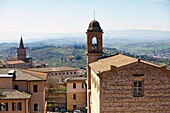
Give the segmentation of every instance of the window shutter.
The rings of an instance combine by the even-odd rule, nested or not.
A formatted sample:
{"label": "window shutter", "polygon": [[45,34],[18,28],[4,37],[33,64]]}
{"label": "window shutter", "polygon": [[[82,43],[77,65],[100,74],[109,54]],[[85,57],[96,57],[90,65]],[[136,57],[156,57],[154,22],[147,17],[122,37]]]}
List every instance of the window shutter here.
{"label": "window shutter", "polygon": [[1,110],[1,106],[2,106],[0,102],[0,112]]}
{"label": "window shutter", "polygon": [[14,111],[14,102],[12,102],[12,111]]}
{"label": "window shutter", "polygon": [[19,102],[19,110],[22,111],[22,104],[23,103]]}
{"label": "window shutter", "polygon": [[8,111],[8,103],[6,103],[6,111]]}

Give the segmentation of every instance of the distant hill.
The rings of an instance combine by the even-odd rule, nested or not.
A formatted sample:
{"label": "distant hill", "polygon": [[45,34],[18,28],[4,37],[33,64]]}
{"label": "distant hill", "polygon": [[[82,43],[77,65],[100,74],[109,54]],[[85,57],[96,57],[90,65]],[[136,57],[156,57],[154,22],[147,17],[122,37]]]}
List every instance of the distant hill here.
{"label": "distant hill", "polygon": [[[80,40],[84,42],[85,40],[86,35],[85,32],[75,33],[51,33],[33,32],[0,32],[0,36],[1,42],[19,42],[21,35],[23,36],[23,37],[26,42],[32,42],[45,40],[50,39],[62,39],[69,38],[69,40],[71,40],[75,38]],[[131,29],[129,30],[116,30],[104,31],[104,38],[124,39],[132,39],[140,41],[146,41],[151,40],[149,41],[156,40],[161,40],[170,39],[170,31],[166,31],[152,30],[145,30]]]}
{"label": "distant hill", "polygon": [[[170,31],[149,30],[142,30],[133,29],[129,30],[118,30],[104,31],[104,47],[109,47],[116,48],[122,50],[130,51],[132,50],[133,52],[144,47],[145,50],[151,46],[152,46],[152,49],[157,49],[159,50],[163,48],[164,49],[169,48],[170,38]],[[22,32],[22,33],[26,47],[34,47],[53,46],[63,46],[82,45],[86,44],[86,34],[84,33],[71,33],[67,34],[59,33],[42,33],[26,32]],[[21,32],[0,32],[0,41],[1,39],[0,45],[0,50],[12,47],[18,47],[18,45],[19,41]],[[11,38],[11,37],[15,37],[10,41],[14,41],[13,40],[16,42],[1,43],[3,40]]]}

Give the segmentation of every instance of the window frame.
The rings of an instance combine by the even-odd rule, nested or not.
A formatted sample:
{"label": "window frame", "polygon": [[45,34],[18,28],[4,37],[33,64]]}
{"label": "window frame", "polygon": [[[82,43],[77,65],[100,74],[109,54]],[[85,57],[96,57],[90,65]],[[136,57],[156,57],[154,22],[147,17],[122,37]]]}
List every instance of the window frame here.
{"label": "window frame", "polygon": [[73,100],[76,100],[76,94],[73,94]]}
{"label": "window frame", "polygon": [[1,102],[0,105],[0,111],[8,111],[8,103],[6,102]]}
{"label": "window frame", "polygon": [[[143,97],[144,95],[144,84],[143,80],[133,80],[133,97]],[[135,87],[135,83],[136,81],[136,85]],[[141,82],[141,86],[139,86],[140,84]],[[135,92],[136,92],[136,93],[135,94]]]}
{"label": "window frame", "polygon": [[83,90],[85,86],[83,82],[82,84],[82,88]]}
{"label": "window frame", "polygon": [[[38,93],[38,85],[33,85],[33,89],[33,93]],[[34,89],[35,87],[34,86],[36,86],[36,90]]]}
{"label": "window frame", "polygon": [[77,109],[77,105],[74,104],[73,106],[73,110]]}
{"label": "window frame", "polygon": [[[36,101],[33,105],[33,110],[35,111],[39,111],[39,103],[37,102]],[[35,105],[37,105],[37,110],[35,110]]]}
{"label": "window frame", "polygon": [[12,102],[12,111],[22,111],[22,102]]}
{"label": "window frame", "polygon": [[73,89],[76,89],[76,83],[73,83]]}

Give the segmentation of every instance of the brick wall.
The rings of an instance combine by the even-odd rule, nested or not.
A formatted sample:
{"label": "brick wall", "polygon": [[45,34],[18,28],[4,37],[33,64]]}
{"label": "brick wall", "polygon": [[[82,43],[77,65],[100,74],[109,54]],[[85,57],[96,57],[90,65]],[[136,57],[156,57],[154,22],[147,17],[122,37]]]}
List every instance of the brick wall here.
{"label": "brick wall", "polygon": [[[161,72],[160,68],[152,66],[147,64],[141,63],[136,63],[125,66],[103,73],[100,75],[101,79],[101,98],[101,105],[100,110],[101,108],[101,113],[115,113],[119,112],[123,113],[128,112],[130,113],[133,112],[144,113],[142,112],[149,113],[170,113],[170,80],[165,74]],[[144,87],[144,96],[142,97],[134,97],[133,94],[133,81],[136,77],[132,75],[134,74],[145,74],[142,76]]]}

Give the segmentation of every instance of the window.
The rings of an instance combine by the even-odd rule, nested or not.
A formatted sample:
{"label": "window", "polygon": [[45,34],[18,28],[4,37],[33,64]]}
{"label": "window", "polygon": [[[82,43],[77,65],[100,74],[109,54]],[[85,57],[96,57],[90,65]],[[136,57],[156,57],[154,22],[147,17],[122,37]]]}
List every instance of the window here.
{"label": "window", "polygon": [[72,72],[69,73],[72,74]]}
{"label": "window", "polygon": [[34,111],[38,111],[38,103],[34,103]]}
{"label": "window", "polygon": [[8,111],[8,103],[0,103],[0,111]]}
{"label": "window", "polygon": [[76,74],[76,72],[73,73]]}
{"label": "window", "polygon": [[76,83],[73,83],[73,89],[77,88],[76,87]]}
{"label": "window", "polygon": [[54,74],[57,75],[57,73]]}
{"label": "window", "polygon": [[133,93],[134,97],[139,97],[143,96],[143,91],[142,93],[143,86],[143,82],[141,81],[134,81],[133,86]]}
{"label": "window", "polygon": [[65,75],[65,73],[62,74]]}
{"label": "window", "polygon": [[66,73],[69,74],[69,72]]}
{"label": "window", "polygon": [[12,111],[21,111],[22,109],[22,103],[21,102],[17,103],[12,102]]}
{"label": "window", "polygon": [[85,83],[82,83],[82,89],[86,88],[85,87]]}
{"label": "window", "polygon": [[76,94],[73,94],[73,99],[76,100]]}
{"label": "window", "polygon": [[14,85],[14,89],[17,90],[18,90],[18,85]]}
{"label": "window", "polygon": [[58,74],[61,75],[61,73]]}
{"label": "window", "polygon": [[38,86],[37,85],[33,85],[33,92],[38,92]]}
{"label": "window", "polygon": [[73,105],[73,109],[75,110],[77,108],[76,105]]}

